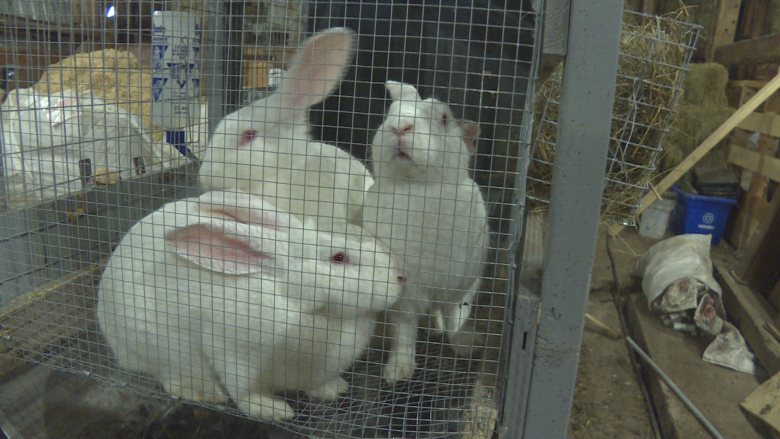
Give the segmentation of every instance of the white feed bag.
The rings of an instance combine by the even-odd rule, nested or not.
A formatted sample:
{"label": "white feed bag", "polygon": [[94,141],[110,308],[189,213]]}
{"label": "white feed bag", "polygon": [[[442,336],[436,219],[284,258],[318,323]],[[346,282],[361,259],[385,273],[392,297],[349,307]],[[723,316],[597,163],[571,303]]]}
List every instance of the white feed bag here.
{"label": "white feed bag", "polygon": [[109,184],[157,171],[161,166],[161,154],[153,149],[151,140],[139,118],[118,106],[105,103],[88,91],[77,94],[69,89],[53,95],[41,95],[29,89],[12,91],[0,110],[2,117],[2,143],[6,186],[10,201],[25,203],[59,197],[83,190],[95,184]]}
{"label": "white feed bag", "polygon": [[685,278],[694,278],[705,284],[709,289],[721,295],[722,290],[713,276],[712,264],[710,256],[711,235],[695,234],[685,234],[673,237],[660,242],[651,247],[648,251],[638,262],[636,272],[642,279],[642,289],[650,304],[662,294],[667,287],[673,283]]}

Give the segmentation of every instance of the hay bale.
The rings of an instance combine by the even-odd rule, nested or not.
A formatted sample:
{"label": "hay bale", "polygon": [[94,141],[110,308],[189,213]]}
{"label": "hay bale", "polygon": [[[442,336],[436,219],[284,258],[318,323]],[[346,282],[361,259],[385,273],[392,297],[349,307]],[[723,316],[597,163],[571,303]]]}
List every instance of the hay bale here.
{"label": "hay bale", "polygon": [[[680,85],[694,48],[689,45],[699,28],[679,20],[681,12],[667,19],[660,17],[650,20],[642,20],[636,15],[627,14],[624,20],[621,38],[609,155],[602,211],[602,218],[624,223],[633,222],[635,209],[644,194],[647,183],[656,161],[661,142],[674,116],[673,111],[680,93]],[[555,152],[558,111],[563,65],[560,64],[538,90],[534,134],[534,149],[529,170],[528,195],[542,202],[530,204],[533,210],[545,210],[549,196]]]}
{"label": "hay bale", "polygon": [[728,71],[723,65],[716,63],[704,63],[700,64],[692,64],[683,82],[683,92],[680,101],[680,106],[691,105],[703,105],[711,107],[717,106],[722,107],[728,106],[726,93],[726,89],[728,82]]}
{"label": "hay bale", "polygon": [[[655,178],[660,179],[682,161],[736,111],[727,105],[726,88],[728,81],[728,73],[722,65],[714,63],[693,64],[683,84],[683,94],[673,122],[663,142],[663,152]],[[705,166],[719,167],[728,166],[728,139],[724,139],[698,162]]]}

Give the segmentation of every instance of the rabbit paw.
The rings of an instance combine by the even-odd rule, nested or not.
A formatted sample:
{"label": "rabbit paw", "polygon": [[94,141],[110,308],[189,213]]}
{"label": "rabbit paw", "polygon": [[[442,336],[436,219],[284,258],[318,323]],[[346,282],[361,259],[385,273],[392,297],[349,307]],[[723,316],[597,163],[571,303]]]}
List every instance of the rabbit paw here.
{"label": "rabbit paw", "polygon": [[212,382],[204,383],[203,389],[198,391],[198,396],[197,401],[206,403],[221,404],[226,403],[228,400],[227,396],[226,396],[216,383]]}
{"label": "rabbit paw", "polygon": [[481,353],[487,342],[487,338],[485,334],[478,332],[472,321],[469,321],[461,327],[460,331],[448,334],[448,341],[456,356],[463,358],[472,358]]}
{"label": "rabbit paw", "polygon": [[336,380],[326,383],[322,386],[316,389],[311,390],[306,392],[312,399],[328,400],[332,400],[337,398],[349,390],[349,385],[343,378],[339,377]]}
{"label": "rabbit paw", "polygon": [[162,382],[163,389],[173,397],[182,399],[187,400],[197,400],[197,392],[190,386],[183,386],[180,381],[176,380],[177,381],[166,381]]}
{"label": "rabbit paw", "polygon": [[106,168],[97,168],[93,176],[93,183],[101,185],[110,185],[118,183],[120,179],[119,174],[115,172],[111,172]]}
{"label": "rabbit paw", "polygon": [[401,356],[392,354],[383,369],[383,377],[388,384],[391,385],[398,381],[402,381],[411,379],[416,368],[416,363],[412,356],[406,355]]}
{"label": "rabbit paw", "polygon": [[443,335],[445,332],[445,325],[443,317],[441,312],[432,312],[430,318],[430,329],[431,333],[438,335]]}
{"label": "rabbit paw", "polygon": [[252,416],[263,419],[277,421],[291,419],[296,415],[291,406],[283,400],[269,396],[260,394],[250,394],[248,403],[245,401],[236,402],[240,409]]}
{"label": "rabbit paw", "polygon": [[223,403],[227,402],[227,398],[217,384],[213,381],[209,381],[205,380],[201,382],[193,381],[187,386],[183,386],[181,382],[177,381],[167,381],[162,383],[165,390],[171,395],[182,399],[208,403]]}

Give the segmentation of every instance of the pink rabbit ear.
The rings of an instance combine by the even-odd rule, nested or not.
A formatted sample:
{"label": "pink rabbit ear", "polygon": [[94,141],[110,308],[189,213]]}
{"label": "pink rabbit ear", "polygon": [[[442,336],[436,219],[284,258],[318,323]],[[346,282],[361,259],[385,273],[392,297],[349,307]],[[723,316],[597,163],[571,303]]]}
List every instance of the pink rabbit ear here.
{"label": "pink rabbit ear", "polygon": [[388,80],[386,83],[386,87],[393,101],[406,100],[412,101],[421,99],[417,90],[414,86],[396,81]]}
{"label": "pink rabbit ear", "polygon": [[476,147],[475,143],[479,136],[480,132],[479,125],[475,122],[464,119],[460,121],[461,127],[463,131],[463,139],[470,153],[472,154],[476,153]]}
{"label": "pink rabbit ear", "polygon": [[283,107],[297,109],[307,108],[321,101],[335,90],[343,78],[347,70],[347,66],[354,56],[355,48],[355,35],[353,31],[347,28],[331,28],[315,35],[306,41],[298,51],[294,60],[283,76],[279,88]]}
{"label": "pink rabbit ear", "polygon": [[301,220],[260,197],[239,191],[231,192],[207,192],[198,199],[199,209],[241,223],[268,228],[281,232],[288,232],[290,228],[302,228],[303,224]]}
{"label": "pink rabbit ear", "polygon": [[234,275],[244,275],[258,272],[268,268],[272,268],[275,262],[273,255],[264,253],[246,238],[235,233],[229,233],[224,229],[207,224],[193,224],[185,227],[176,229],[165,236],[166,242],[175,253],[201,267],[217,272]]}

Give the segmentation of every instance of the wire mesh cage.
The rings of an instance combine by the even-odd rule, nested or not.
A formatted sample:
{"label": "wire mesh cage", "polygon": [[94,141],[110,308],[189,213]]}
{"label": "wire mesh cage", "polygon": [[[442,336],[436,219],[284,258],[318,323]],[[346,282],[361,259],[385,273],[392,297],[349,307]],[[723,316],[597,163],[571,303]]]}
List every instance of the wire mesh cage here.
{"label": "wire mesh cage", "polygon": [[[664,138],[671,125],[686,73],[695,50],[701,26],[681,20],[685,11],[664,16],[653,16],[626,10],[624,15],[610,145],[602,208],[602,219],[632,226],[642,198],[650,188],[650,182],[656,170],[656,164],[663,150]],[[544,209],[549,200],[555,152],[558,108],[560,100],[562,66],[559,65],[539,88],[537,97],[533,147],[527,193],[537,208]]]}
{"label": "wire mesh cage", "polygon": [[[123,415],[90,422],[112,424],[86,434],[59,412],[57,437],[156,437],[155,427],[191,438],[219,430],[221,437],[417,437],[491,437],[502,408],[516,284],[522,224],[534,78],[540,52],[538,2],[464,1],[441,2],[272,0],[264,2],[179,1],[8,1],[2,3],[3,44],[12,49],[3,71],[2,137],[3,205],[0,242],[0,375],[19,377],[6,384],[0,403],[0,422],[28,431],[56,427],[35,417],[19,399],[35,375],[21,365],[40,364],[63,373],[58,389],[79,375],[102,384],[88,398]],[[86,401],[86,381],[77,381],[70,410]],[[53,399],[58,392],[42,392],[40,399]]]}

